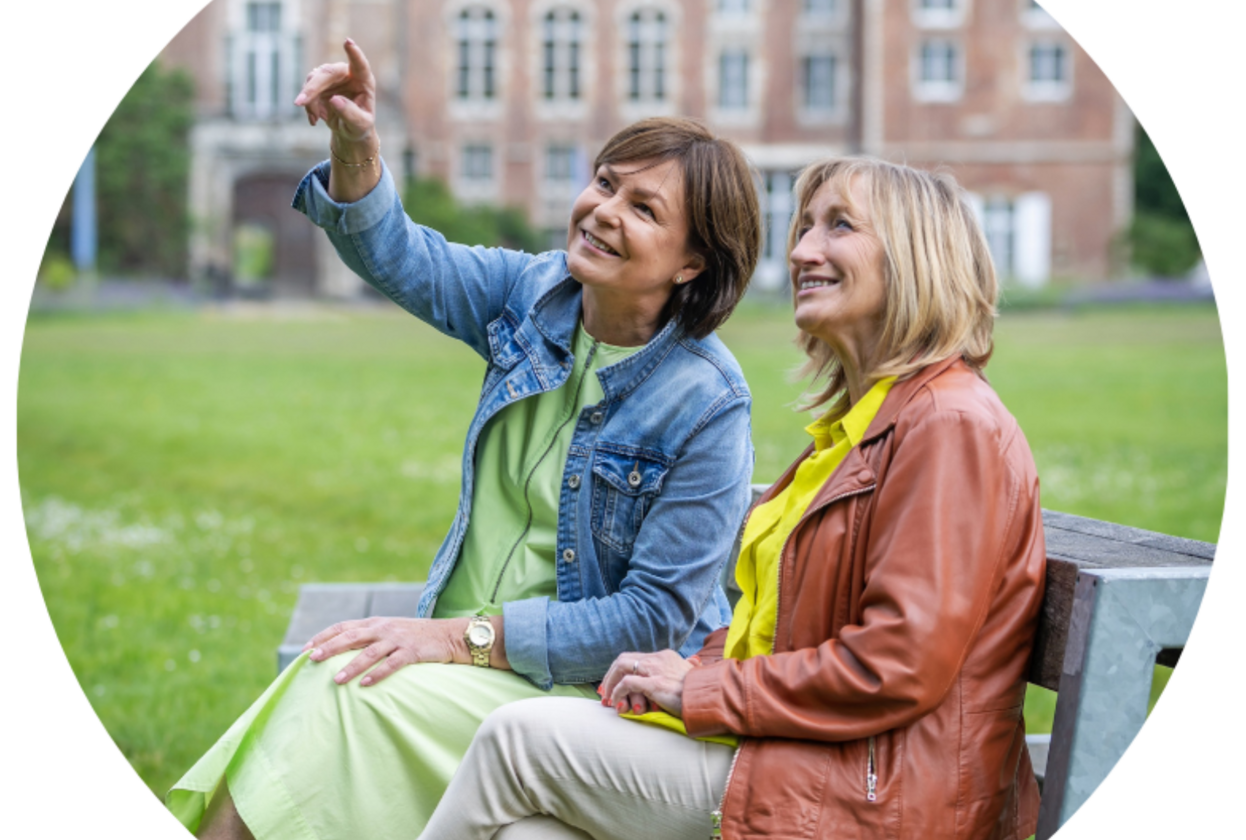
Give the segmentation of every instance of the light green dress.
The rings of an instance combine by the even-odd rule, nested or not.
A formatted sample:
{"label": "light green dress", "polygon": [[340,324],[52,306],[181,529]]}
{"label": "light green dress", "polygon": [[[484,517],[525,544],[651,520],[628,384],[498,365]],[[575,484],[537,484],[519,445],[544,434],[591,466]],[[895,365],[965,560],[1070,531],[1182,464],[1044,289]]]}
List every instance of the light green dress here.
{"label": "light green dress", "polygon": [[[547,693],[513,672],[450,664],[418,664],[403,668],[375,686],[361,688],[358,679],[339,687],[331,679],[358,652],[350,652],[316,664],[303,655],[294,661],[166,795],[166,805],[190,831],[197,830],[207,803],[225,778],[238,812],[258,840],[323,840],[413,838],[420,834],[484,717],[503,704],[537,696],[597,697],[591,685],[557,685]],[[576,329],[573,372],[562,388],[510,404],[488,423],[478,448],[473,510],[460,559],[435,608],[437,618],[500,613],[504,602],[545,595],[556,598],[555,565],[558,493],[576,416],[585,407],[604,398],[595,371],[621,360],[640,348],[617,348],[594,341],[582,328]]]}

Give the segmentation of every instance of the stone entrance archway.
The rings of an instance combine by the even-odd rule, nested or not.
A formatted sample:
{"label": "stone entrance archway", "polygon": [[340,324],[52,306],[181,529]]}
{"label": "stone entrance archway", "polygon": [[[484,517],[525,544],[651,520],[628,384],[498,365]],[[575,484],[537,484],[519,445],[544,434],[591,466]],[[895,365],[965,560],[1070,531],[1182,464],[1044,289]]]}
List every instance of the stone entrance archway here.
{"label": "stone entrance archway", "polygon": [[317,231],[304,217],[290,209],[290,201],[298,176],[272,173],[254,173],[234,181],[232,208],[233,275],[240,292],[251,290],[276,297],[311,297],[317,293]]}

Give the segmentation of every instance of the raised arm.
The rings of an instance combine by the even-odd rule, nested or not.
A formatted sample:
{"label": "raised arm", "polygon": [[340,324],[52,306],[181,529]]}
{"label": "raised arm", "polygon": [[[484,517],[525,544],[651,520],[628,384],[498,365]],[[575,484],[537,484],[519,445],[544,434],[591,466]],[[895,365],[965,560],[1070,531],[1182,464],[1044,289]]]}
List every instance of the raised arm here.
{"label": "raised arm", "polygon": [[[330,160],[308,173],[299,186],[292,206],[325,230],[341,259],[359,276],[403,308],[451,337],[464,341],[483,357],[488,355],[487,325],[499,316],[511,289],[536,256],[497,248],[471,247],[447,242],[440,233],[412,222],[405,212],[390,173],[381,158],[375,128],[375,81],[362,50],[352,41],[345,42],[349,62],[322,65],[312,70],[295,103],[305,108],[310,124],[324,121],[330,130]],[[558,254],[548,254],[545,259],[558,259]]]}
{"label": "raised arm", "polygon": [[336,201],[347,203],[360,200],[376,186],[381,177],[380,144],[375,128],[376,82],[368,61],[360,47],[350,38],[344,44],[348,62],[321,64],[307,75],[303,89],[295,99],[295,105],[304,108],[311,126],[322,120],[330,130],[331,169],[327,194]]}

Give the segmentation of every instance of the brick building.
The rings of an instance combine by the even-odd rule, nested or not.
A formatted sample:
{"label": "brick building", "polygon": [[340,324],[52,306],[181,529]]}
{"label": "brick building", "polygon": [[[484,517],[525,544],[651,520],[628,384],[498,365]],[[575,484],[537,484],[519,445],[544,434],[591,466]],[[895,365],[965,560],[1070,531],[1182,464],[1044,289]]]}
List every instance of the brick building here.
{"label": "brick building", "polygon": [[812,159],[831,153],[864,153],[953,172],[976,197],[1002,275],[1035,286],[1055,277],[1096,280],[1111,275],[1114,237],[1129,223],[1134,119],[1100,70],[1033,0],[266,0],[215,0],[165,49],[163,60],[189,68],[198,81],[199,121],[192,138],[193,275],[230,270],[240,233],[258,228],[273,238],[271,281],[279,293],[349,296],[359,285],[308,226],[286,208],[296,178],[326,154],[323,128],[310,128],[291,102],[308,67],[341,57],[341,42],[350,34],[366,49],[379,79],[379,126],[386,158],[395,174],[443,177],[461,199],[523,206],[554,245],[563,241],[569,204],[588,176],[589,161],[610,134],[635,119],[652,114],[690,114],[741,143],[757,168],[769,232],[756,286],[779,287],[785,275],[783,251],[793,174]]}

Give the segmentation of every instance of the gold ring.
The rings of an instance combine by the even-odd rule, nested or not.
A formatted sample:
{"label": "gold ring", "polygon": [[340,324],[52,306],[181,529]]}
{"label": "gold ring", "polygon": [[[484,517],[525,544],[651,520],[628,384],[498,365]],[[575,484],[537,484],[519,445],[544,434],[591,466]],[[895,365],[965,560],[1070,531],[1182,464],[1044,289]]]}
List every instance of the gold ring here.
{"label": "gold ring", "polygon": [[633,672],[632,670],[633,675],[638,675],[639,673],[638,669],[639,665],[639,660],[634,661],[633,668]]}

